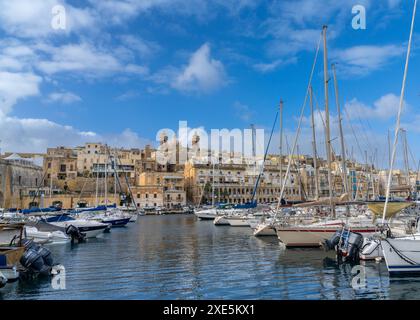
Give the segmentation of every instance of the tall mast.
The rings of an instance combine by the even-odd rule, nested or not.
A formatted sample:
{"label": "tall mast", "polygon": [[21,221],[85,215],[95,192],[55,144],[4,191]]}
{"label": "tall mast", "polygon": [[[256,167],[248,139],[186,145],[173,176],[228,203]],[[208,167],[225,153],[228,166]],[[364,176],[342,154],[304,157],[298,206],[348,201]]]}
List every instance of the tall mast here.
{"label": "tall mast", "polygon": [[99,205],[98,200],[98,193],[99,177],[99,158],[97,158],[96,165],[97,165],[96,168],[96,181],[95,196],[96,206],[98,206]]}
{"label": "tall mast", "polygon": [[319,199],[319,195],[318,174],[317,155],[316,140],[315,123],[314,119],[313,100],[313,89],[311,85],[310,88],[310,101],[311,117],[312,137],[313,157],[314,170],[315,186],[315,199],[317,200]]}
{"label": "tall mast", "polygon": [[417,0],[415,0],[411,24],[409,39],[407,52],[403,78],[401,91],[399,104],[394,135],[394,142],[392,152],[390,165],[390,169],[388,175],[387,185],[386,192],[386,196],[383,213],[382,222],[383,224],[385,221],[386,215],[389,198],[392,179],[392,174],[396,151],[396,146],[398,142],[398,133],[400,126],[400,121],[401,115],[404,105],[404,100],[406,80],[408,71],[409,60],[411,49],[412,40],[413,32],[415,21],[417,4]]}
{"label": "tall mast", "polygon": [[283,143],[283,101],[281,98],[279,106],[280,118],[280,137],[279,156],[279,160],[280,182],[280,186],[282,186],[283,181],[283,177],[282,173],[283,169],[283,153],[282,149]]}
{"label": "tall mast", "polygon": [[332,200],[333,194],[332,186],[331,163],[331,150],[330,127],[329,103],[328,84],[329,80],[328,73],[328,69],[327,46],[327,39],[326,37],[327,27],[325,24],[323,27],[323,36],[324,58],[324,77],[325,99],[325,120],[326,128],[325,133],[327,161],[328,169],[328,175],[329,195],[329,199],[331,210],[332,215],[335,216],[335,211]]}
{"label": "tall mast", "polygon": [[342,170],[342,176],[344,188],[344,192],[348,194],[349,190],[347,176],[346,158],[345,151],[344,137],[342,125],[342,120],[340,106],[339,101],[338,88],[336,75],[335,64],[332,64],[332,66],[334,81],[335,93],[336,103],[338,118],[340,137],[341,148],[342,158],[341,156]]}
{"label": "tall mast", "polygon": [[214,208],[215,202],[215,161],[213,157],[212,158],[213,163],[212,168],[212,205]]}
{"label": "tall mast", "polygon": [[107,173],[108,161],[108,157],[105,157],[105,179],[104,183],[105,191],[104,189],[105,202],[105,206],[107,206],[108,200],[108,193],[107,176],[108,178]]}

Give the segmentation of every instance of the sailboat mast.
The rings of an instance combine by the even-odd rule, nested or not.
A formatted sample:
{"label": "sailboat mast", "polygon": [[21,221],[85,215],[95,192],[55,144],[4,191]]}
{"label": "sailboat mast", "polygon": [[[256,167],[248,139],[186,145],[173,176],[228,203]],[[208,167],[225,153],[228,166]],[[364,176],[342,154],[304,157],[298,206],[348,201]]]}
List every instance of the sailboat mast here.
{"label": "sailboat mast", "polygon": [[99,159],[97,159],[96,164],[97,165],[96,168],[96,183],[95,194],[96,208],[99,205],[98,200],[98,193],[99,177]]}
{"label": "sailboat mast", "polygon": [[315,123],[314,117],[313,102],[313,89],[311,85],[310,88],[310,101],[311,117],[312,137],[313,157],[314,170],[315,188],[315,199],[318,200],[319,198],[319,192],[318,175],[317,154],[316,140]]}
{"label": "sailboat mast", "polygon": [[328,84],[329,80],[328,73],[328,69],[327,46],[327,39],[326,37],[327,27],[325,24],[323,27],[323,36],[324,58],[324,77],[325,99],[325,120],[326,128],[325,133],[327,162],[328,170],[328,177],[329,195],[329,199],[331,210],[332,215],[335,216],[335,209],[333,205],[332,199],[333,195],[332,185],[331,164],[331,150],[330,127],[329,104]]}
{"label": "sailboat mast", "polygon": [[106,157],[105,160],[105,176],[104,185],[105,189],[104,192],[105,202],[105,206],[107,206],[108,200],[108,193],[107,176],[108,178],[107,173],[108,161],[108,157]]}
{"label": "sailboat mast", "polygon": [[215,162],[213,156],[212,158],[213,163],[212,168],[212,205],[214,208],[215,202]]}
{"label": "sailboat mast", "polygon": [[283,152],[282,148],[283,144],[283,101],[281,98],[279,106],[280,120],[280,136],[279,155],[279,174],[280,180],[279,178],[280,186],[282,186],[283,180],[283,173],[282,175],[283,167]]}
{"label": "sailboat mast", "polygon": [[394,135],[394,141],[391,158],[389,171],[388,176],[385,201],[382,220],[382,223],[385,223],[387,208],[389,200],[392,177],[393,165],[395,160],[397,141],[398,143],[398,134],[400,126],[400,121],[401,115],[404,105],[404,100],[406,80],[408,71],[409,60],[411,49],[412,39],[415,21],[417,4],[417,0],[415,0],[410,31],[408,46],[405,65],[403,78],[401,91],[399,104]]}
{"label": "sailboat mast", "polygon": [[341,150],[342,156],[341,154],[342,172],[342,177],[344,189],[344,191],[348,196],[349,189],[348,185],[347,172],[346,161],[345,148],[343,131],[342,124],[342,119],[339,101],[338,88],[336,74],[335,64],[332,64],[332,68],[334,80],[335,93],[337,112],[338,116],[339,130],[340,136]]}

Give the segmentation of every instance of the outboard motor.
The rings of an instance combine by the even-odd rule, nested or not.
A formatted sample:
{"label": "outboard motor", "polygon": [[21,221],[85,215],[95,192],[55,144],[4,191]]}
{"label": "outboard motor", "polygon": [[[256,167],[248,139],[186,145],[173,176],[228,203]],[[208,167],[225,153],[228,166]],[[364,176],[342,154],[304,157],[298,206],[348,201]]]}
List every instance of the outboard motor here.
{"label": "outboard motor", "polygon": [[29,249],[23,254],[20,260],[21,265],[34,273],[44,273],[49,270],[48,266],[45,265],[43,257],[37,251],[32,248]]}
{"label": "outboard motor", "polygon": [[350,232],[348,240],[347,259],[351,261],[358,261],[360,257],[359,258],[360,249],[362,248],[363,244],[363,236],[359,233],[354,232]]}
{"label": "outboard motor", "polygon": [[337,230],[333,236],[328,240],[325,240],[324,243],[324,247],[328,252],[328,250],[332,250],[339,244],[342,233],[342,231],[341,230]]}
{"label": "outboard motor", "polygon": [[71,237],[71,241],[74,242],[75,238],[78,242],[81,242],[85,240],[85,234],[80,232],[80,231],[77,227],[73,225],[66,226],[65,233]]}
{"label": "outboard motor", "polygon": [[53,258],[50,250],[44,247],[40,246],[38,247],[37,253],[41,255],[46,266],[52,267],[54,265],[53,260]]}

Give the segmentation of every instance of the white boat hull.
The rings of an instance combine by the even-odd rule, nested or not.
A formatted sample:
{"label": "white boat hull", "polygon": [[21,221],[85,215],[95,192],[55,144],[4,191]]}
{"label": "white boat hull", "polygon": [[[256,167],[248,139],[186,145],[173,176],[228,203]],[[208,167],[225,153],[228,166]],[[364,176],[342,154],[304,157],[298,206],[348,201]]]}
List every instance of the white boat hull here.
{"label": "white boat hull", "polygon": [[249,227],[249,225],[248,218],[226,218],[230,226],[235,227]]}
{"label": "white boat hull", "polygon": [[275,227],[270,224],[259,224],[254,230],[254,236],[275,236],[277,235]]}
{"label": "white boat hull", "polygon": [[381,241],[381,245],[383,250],[384,257],[386,262],[387,268],[390,274],[407,273],[420,273],[420,234],[415,236],[410,236],[402,238],[389,238]]}
{"label": "white boat hull", "polygon": [[106,228],[107,230],[108,226],[108,225],[100,223],[95,224],[89,223],[82,223],[76,222],[77,220],[75,221],[55,222],[51,222],[51,224],[59,227],[66,228],[68,227],[66,226],[72,225],[78,228],[79,228],[80,232],[81,232],[86,235],[86,238],[95,238],[103,234]]}
{"label": "white boat hull", "polygon": [[[342,226],[334,225],[333,226],[299,227],[277,227],[276,230],[277,235],[280,241],[284,243],[288,247],[318,247],[322,246],[325,240],[329,240],[340,227]],[[351,230],[352,232],[361,233],[365,237],[370,236],[374,234],[376,230],[372,227],[373,228],[352,228]]]}
{"label": "white boat hull", "polygon": [[379,258],[383,258],[383,252],[380,240],[366,240],[365,238],[365,242],[360,253],[360,259],[368,261],[369,260],[374,260]]}
{"label": "white boat hull", "polygon": [[219,216],[215,218],[213,223],[215,224],[213,225],[219,225],[217,226],[225,225],[229,225],[229,221],[223,216]]}

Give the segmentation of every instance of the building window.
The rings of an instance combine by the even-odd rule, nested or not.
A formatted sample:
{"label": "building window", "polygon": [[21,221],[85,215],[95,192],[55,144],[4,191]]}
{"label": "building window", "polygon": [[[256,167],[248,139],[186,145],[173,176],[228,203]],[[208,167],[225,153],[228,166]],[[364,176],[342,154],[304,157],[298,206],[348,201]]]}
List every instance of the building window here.
{"label": "building window", "polygon": [[48,162],[48,168],[51,168],[51,162]]}
{"label": "building window", "polygon": [[155,192],[154,194],[154,198],[157,198],[157,194]]}

